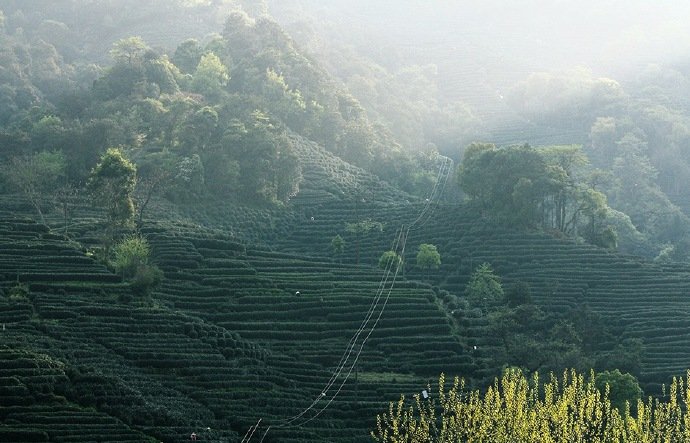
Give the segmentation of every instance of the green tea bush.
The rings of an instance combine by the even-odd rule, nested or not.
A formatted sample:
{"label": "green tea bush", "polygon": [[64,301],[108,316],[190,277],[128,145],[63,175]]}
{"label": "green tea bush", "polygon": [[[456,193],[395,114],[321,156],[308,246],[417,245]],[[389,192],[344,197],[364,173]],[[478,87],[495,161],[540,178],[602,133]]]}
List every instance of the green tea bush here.
{"label": "green tea bush", "polygon": [[29,293],[29,285],[17,282],[14,286],[9,289],[8,292],[9,299],[15,301],[24,300],[28,299]]}
{"label": "green tea bush", "polygon": [[133,277],[136,274],[139,267],[148,263],[150,252],[150,247],[148,242],[145,238],[135,235],[126,237],[114,246],[113,251],[114,256],[113,263],[115,270],[125,278]]}

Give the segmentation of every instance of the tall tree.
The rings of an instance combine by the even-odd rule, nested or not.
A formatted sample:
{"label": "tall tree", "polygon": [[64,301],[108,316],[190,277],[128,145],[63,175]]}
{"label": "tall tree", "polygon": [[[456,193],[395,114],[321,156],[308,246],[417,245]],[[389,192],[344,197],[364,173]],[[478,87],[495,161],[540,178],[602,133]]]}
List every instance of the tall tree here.
{"label": "tall tree", "polygon": [[347,232],[355,235],[356,257],[356,264],[359,264],[360,260],[360,240],[363,235],[367,234],[373,230],[379,231],[379,232],[383,231],[383,225],[381,222],[377,222],[370,219],[366,219],[358,222],[346,224],[346,230]]}
{"label": "tall tree", "polygon": [[103,155],[98,163],[89,176],[88,187],[95,204],[104,208],[106,213],[105,245],[107,253],[112,242],[115,232],[119,228],[130,227],[133,220],[135,210],[134,208],[133,195],[136,183],[136,166],[126,158],[123,152],[117,148],[110,148]]}
{"label": "tall tree", "polygon": [[486,310],[490,304],[502,300],[504,296],[504,291],[499,277],[494,272],[489,263],[484,263],[475,269],[465,289],[465,293],[469,300],[476,305],[481,306],[482,310]]}
{"label": "tall tree", "polygon": [[57,186],[59,179],[64,177],[66,169],[66,161],[61,151],[52,152],[42,151],[31,155],[12,157],[0,170],[8,183],[20,190],[36,211],[42,224],[46,223],[42,208],[46,198]]}
{"label": "tall tree", "polygon": [[193,73],[199,63],[203,54],[203,49],[196,39],[187,39],[178,45],[172,58],[172,62],[183,72],[187,74]]}
{"label": "tall tree", "polygon": [[436,246],[432,244],[420,244],[418,250],[416,257],[416,266],[427,272],[431,269],[438,269],[441,263],[441,257],[438,251]]}
{"label": "tall tree", "polygon": [[212,52],[210,52],[202,56],[195,70],[191,84],[192,91],[197,93],[202,94],[210,99],[217,99],[222,93],[230,78],[228,70],[217,55]]}
{"label": "tall tree", "polygon": [[301,172],[301,166],[294,152],[294,148],[291,139],[264,113],[257,110],[252,113],[250,122],[246,124],[233,124],[224,134],[223,143],[231,156],[239,165],[239,191],[241,196],[247,200],[272,203],[285,202],[297,192],[299,183],[302,177]]}
{"label": "tall tree", "polygon": [[580,169],[589,163],[580,145],[566,145],[564,146],[552,146],[545,148],[540,151],[551,170],[552,177],[556,178],[554,189],[555,191],[551,199],[553,203],[552,210],[555,228],[562,232],[567,233],[576,227],[578,214],[578,202],[582,187],[577,175]]}
{"label": "tall tree", "polygon": [[111,57],[117,62],[129,65],[134,65],[142,63],[144,55],[149,48],[141,37],[136,36],[132,36],[127,38],[121,39],[116,42],[110,52]]}

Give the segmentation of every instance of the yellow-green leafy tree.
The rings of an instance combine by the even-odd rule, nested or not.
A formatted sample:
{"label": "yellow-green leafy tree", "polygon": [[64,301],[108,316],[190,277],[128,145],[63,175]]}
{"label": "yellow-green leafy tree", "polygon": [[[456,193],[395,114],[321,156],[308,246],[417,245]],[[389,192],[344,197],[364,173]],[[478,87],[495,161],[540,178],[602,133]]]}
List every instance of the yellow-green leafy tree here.
{"label": "yellow-green leafy tree", "polygon": [[376,429],[370,433],[374,441],[384,443],[570,443],[582,442],[625,443],[687,442],[690,438],[690,386],[690,370],[685,378],[673,379],[665,402],[649,399],[645,402],[639,399],[633,409],[628,403],[621,413],[611,404],[608,385],[602,390],[597,388],[595,373],[587,377],[572,371],[565,371],[561,379],[552,375],[547,382],[541,383],[537,373],[528,379],[518,370],[508,370],[484,392],[466,390],[464,380],[455,378],[451,388],[446,390],[444,375],[440,378],[437,393],[428,388],[426,398],[416,394],[410,405],[403,396],[398,402],[389,404],[388,411],[378,416]]}

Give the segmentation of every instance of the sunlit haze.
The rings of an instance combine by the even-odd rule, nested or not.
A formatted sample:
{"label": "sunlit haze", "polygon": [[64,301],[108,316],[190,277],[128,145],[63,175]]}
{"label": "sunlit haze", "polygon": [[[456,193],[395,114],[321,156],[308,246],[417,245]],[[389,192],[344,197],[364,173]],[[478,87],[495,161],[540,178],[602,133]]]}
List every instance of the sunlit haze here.
{"label": "sunlit haze", "polygon": [[492,58],[514,65],[504,65],[502,69],[521,70],[544,70],[568,68],[577,65],[584,65],[603,73],[619,74],[646,63],[673,62],[690,52],[690,4],[676,1],[525,1],[464,1],[434,0],[425,2],[384,0],[375,2],[356,0],[355,1],[323,2],[332,14],[336,7],[341,20],[351,23],[355,30],[364,25],[386,44],[397,43],[401,48],[412,47],[418,50],[443,48],[450,53],[454,50],[477,57]]}

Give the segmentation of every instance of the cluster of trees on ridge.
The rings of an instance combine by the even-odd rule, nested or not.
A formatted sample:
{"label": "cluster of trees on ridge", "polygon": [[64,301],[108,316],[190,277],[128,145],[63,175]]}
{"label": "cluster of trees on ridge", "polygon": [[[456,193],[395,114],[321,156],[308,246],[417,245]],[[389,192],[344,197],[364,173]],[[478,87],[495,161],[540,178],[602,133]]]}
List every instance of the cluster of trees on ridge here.
{"label": "cluster of trees on ridge", "polygon": [[593,244],[612,249],[617,247],[616,232],[606,217],[611,211],[606,202],[606,195],[596,189],[599,175],[596,170],[587,177],[582,177],[587,159],[580,146],[557,146],[535,149],[527,145],[500,149],[493,145],[475,143],[466,148],[459,172],[459,181],[462,188],[479,210],[495,220],[517,226],[554,230],[569,236],[580,235]]}
{"label": "cluster of trees on ridge", "polygon": [[[520,74],[506,73],[502,61],[482,52],[483,45],[450,48],[442,44],[432,45],[423,39],[416,45],[397,46],[385,36],[396,33],[397,22],[382,23],[374,28],[361,24],[351,33],[352,18],[336,9],[301,0],[267,1],[268,9],[295,37],[300,44],[310,50],[334,77],[342,81],[367,110],[386,124],[404,145],[433,147],[443,154],[459,160],[465,147],[477,140],[490,141],[502,146],[529,143],[535,145],[580,144],[594,167],[602,171],[596,190],[607,196],[611,226],[617,230],[620,250],[662,260],[686,261],[689,253],[690,223],[687,216],[690,204],[684,185],[690,178],[688,155],[690,119],[690,65],[684,60],[673,63],[642,66],[627,77],[616,79],[596,76],[592,71],[581,67],[561,71],[535,72],[523,79]],[[369,42],[378,38],[390,44],[384,49]],[[492,85],[492,77],[504,79],[501,84]],[[382,11],[372,7],[373,15]]]}
{"label": "cluster of trees on ridge", "polygon": [[275,23],[267,19],[254,20],[239,11],[229,15],[222,35],[209,36],[205,44],[193,39],[182,41],[173,52],[152,48],[140,37],[127,37],[116,42],[110,52],[113,65],[106,67],[82,62],[69,64],[44,34],[25,32],[16,25],[17,13],[3,21],[1,45],[4,49],[4,115],[0,118],[1,134],[6,148],[0,159],[5,161],[39,152],[61,152],[66,161],[65,181],[74,184],[82,183],[101,154],[109,147],[121,146],[139,167],[140,182],[165,175],[170,180],[168,196],[182,199],[209,194],[244,202],[283,203],[297,192],[302,174],[290,134],[295,133],[315,141],[347,160],[369,169],[413,192],[429,181],[433,172],[423,170],[423,160],[403,151],[383,127],[372,125],[356,100],[328,80],[327,76],[294,47],[291,40]]}
{"label": "cluster of trees on ridge", "polygon": [[442,299],[453,318],[461,323],[467,317],[485,317],[488,334],[499,340],[500,346],[496,346],[493,357],[504,365],[519,368],[527,374],[556,372],[568,367],[584,372],[593,369],[604,372],[618,370],[635,380],[640,375],[643,344],[640,339],[621,339],[619,331],[614,330],[604,319],[584,303],[557,312],[544,310],[533,302],[530,285],[520,280],[504,286],[502,280],[489,263],[482,263],[474,269],[462,295],[443,294]]}
{"label": "cluster of trees on ridge", "polygon": [[[181,34],[176,47],[149,46],[141,37],[124,37],[113,46],[107,66],[106,49],[85,45],[78,32],[94,32],[104,24],[99,5],[84,11],[87,24],[74,23],[64,11],[77,11],[73,0],[63,0],[45,11],[27,11],[18,2],[8,2],[2,21],[3,111],[0,133],[5,149],[0,158],[6,165],[17,158],[39,152],[62,153],[67,163],[63,182],[79,187],[106,148],[120,145],[139,168],[139,188],[166,180],[164,188],[171,199],[186,200],[202,195],[227,197],[244,202],[283,203],[298,191],[301,174],[293,133],[317,142],[349,162],[365,167],[407,191],[422,194],[432,180],[428,158],[438,150],[458,158],[468,139],[492,139],[491,128],[469,129],[477,118],[465,105],[440,102],[433,68],[402,58],[401,71],[395,75],[350,51],[341,54],[360,66],[358,76],[338,71],[334,53],[319,54],[321,62],[348,86],[351,96],[300,50],[277,24],[266,17],[266,6],[242,5],[262,17],[255,20],[240,12],[227,15],[223,34],[208,34],[202,39],[186,39]],[[685,105],[644,105],[659,102],[675,90],[670,79],[682,79],[682,72],[663,68],[641,74],[632,96],[613,80],[595,78],[586,72],[533,75],[507,93],[506,101],[529,117],[529,125],[560,127],[582,145],[593,166],[603,171],[595,177],[577,177],[592,190],[578,189],[578,199],[557,200],[572,189],[573,174],[567,177],[569,190],[556,192],[537,209],[553,219],[535,222],[533,201],[541,197],[529,194],[522,180],[520,211],[519,223],[576,234],[593,243],[610,247],[616,231],[621,250],[667,260],[686,260],[690,220],[666,197],[666,193],[679,194],[686,163],[682,156]],[[196,14],[206,30],[218,25],[221,10],[237,2],[185,2],[164,5],[154,1],[146,10],[156,10],[174,19],[180,11]],[[125,20],[129,2],[110,19]],[[559,210],[578,200],[569,218]],[[609,208],[603,216],[601,195],[606,195]],[[362,84],[369,72],[376,86]],[[298,40],[309,48],[314,36]],[[424,122],[425,129],[412,130],[415,122]],[[376,103],[359,104],[376,95]],[[403,100],[394,106],[380,104]]]}

